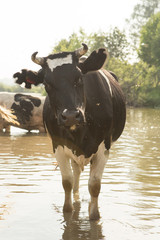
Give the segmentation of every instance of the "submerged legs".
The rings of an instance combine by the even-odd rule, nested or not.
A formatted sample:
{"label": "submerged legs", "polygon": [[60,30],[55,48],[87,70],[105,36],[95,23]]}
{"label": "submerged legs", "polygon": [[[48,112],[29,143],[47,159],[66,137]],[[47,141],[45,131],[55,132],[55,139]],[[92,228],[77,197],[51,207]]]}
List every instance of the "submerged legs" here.
{"label": "submerged legs", "polygon": [[72,167],[73,171],[73,192],[74,194],[78,194],[79,192],[79,183],[81,171],[82,171],[78,164],[73,160],[71,160]]}
{"label": "submerged legs", "polygon": [[[71,160],[71,164],[70,163],[69,157],[65,154],[64,148],[62,146],[58,146],[58,147],[56,150],[55,154],[58,164],[59,165],[62,177],[62,184],[64,189],[65,195],[65,199],[63,209],[64,212],[70,212],[73,210],[72,199],[72,190],[73,188],[73,193],[78,195],[79,191],[79,180],[81,172],[81,169],[77,163],[73,160]],[[72,168],[71,170],[71,165],[72,163]],[[73,173],[72,174],[72,169],[73,169]]]}
{"label": "submerged legs", "polygon": [[[73,194],[77,194],[79,190],[79,180],[81,172],[82,171],[79,165],[73,160],[72,160],[70,165],[69,157],[65,154],[64,148],[62,146],[58,146],[56,150],[55,154],[58,164],[59,165],[62,177],[62,184],[64,189],[65,195],[65,197],[63,209],[64,212],[70,212],[73,210],[72,199],[71,193],[73,188]],[[88,184],[88,187],[91,198],[91,200],[89,208],[89,218],[92,220],[96,220],[100,218],[98,207],[98,197],[100,192],[101,184],[101,180],[105,165],[107,161],[109,152],[105,149],[103,142],[99,147],[97,152],[93,157],[91,161],[90,172],[90,176]],[[71,170],[71,165],[72,163],[72,168]],[[73,174],[72,171],[73,168]]]}
{"label": "submerged legs", "polygon": [[58,146],[55,153],[56,158],[59,165],[62,177],[62,183],[65,193],[65,199],[63,209],[64,212],[71,212],[73,210],[72,199],[71,194],[73,186],[73,176],[69,160],[64,152],[64,150],[62,146]]}
{"label": "submerged legs", "polygon": [[107,153],[104,146],[104,144],[101,144],[99,147],[98,152],[93,156],[92,161],[90,168],[90,176],[88,184],[89,192],[90,192],[91,200],[89,207],[89,217],[92,221],[93,220],[99,219],[100,215],[99,216],[98,203],[98,197],[100,192],[101,184],[101,180],[105,165],[107,161],[108,154],[108,150]]}

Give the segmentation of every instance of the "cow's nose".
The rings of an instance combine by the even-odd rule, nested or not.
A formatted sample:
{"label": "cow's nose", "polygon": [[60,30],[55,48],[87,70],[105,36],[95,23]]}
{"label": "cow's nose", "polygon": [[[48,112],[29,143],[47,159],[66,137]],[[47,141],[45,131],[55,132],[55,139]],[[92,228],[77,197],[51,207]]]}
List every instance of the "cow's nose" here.
{"label": "cow's nose", "polygon": [[66,110],[66,109],[62,112],[61,117],[61,121],[64,126],[71,126],[79,124],[82,122],[82,114],[80,110],[73,111],[71,110]]}

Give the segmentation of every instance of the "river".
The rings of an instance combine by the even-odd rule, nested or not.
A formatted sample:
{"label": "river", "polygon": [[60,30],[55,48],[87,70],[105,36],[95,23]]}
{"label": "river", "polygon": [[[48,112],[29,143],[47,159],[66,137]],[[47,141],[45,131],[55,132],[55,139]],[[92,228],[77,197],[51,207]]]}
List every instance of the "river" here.
{"label": "river", "polygon": [[90,199],[88,191],[88,184],[89,166],[87,166],[81,176],[80,187],[80,201],[74,202],[75,211],[71,214],[63,215],[62,211],[64,196],[59,168],[56,165],[56,161],[52,152],[52,147],[50,139],[45,135],[34,133],[28,134],[24,131],[13,127],[10,135],[4,134],[0,135],[0,240],[62,240],[98,240],[102,239],[109,240],[158,240],[160,237],[160,110],[156,109],[127,109],[127,121],[125,129],[121,137],[111,148],[109,160],[104,171],[102,182],[101,192],[99,198],[99,208],[101,217],[99,221],[89,221],[88,214],[88,204]]}

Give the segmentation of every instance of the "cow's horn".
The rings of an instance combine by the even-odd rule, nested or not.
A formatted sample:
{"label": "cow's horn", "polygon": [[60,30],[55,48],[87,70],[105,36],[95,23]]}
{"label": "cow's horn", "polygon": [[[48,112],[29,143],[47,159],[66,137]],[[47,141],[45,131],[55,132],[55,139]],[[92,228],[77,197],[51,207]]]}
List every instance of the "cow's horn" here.
{"label": "cow's horn", "polygon": [[44,58],[36,57],[36,56],[38,52],[36,52],[32,54],[31,58],[33,62],[39,65],[43,65],[44,63]]}
{"label": "cow's horn", "polygon": [[85,54],[88,50],[88,46],[86,44],[82,43],[83,47],[80,48],[75,51],[76,56],[80,58],[81,56]]}

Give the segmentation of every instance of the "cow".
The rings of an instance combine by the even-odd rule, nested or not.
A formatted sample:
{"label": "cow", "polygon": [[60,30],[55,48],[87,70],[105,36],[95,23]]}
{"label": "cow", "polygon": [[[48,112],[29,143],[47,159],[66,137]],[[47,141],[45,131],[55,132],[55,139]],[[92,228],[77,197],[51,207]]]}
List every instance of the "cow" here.
{"label": "cow", "polygon": [[121,135],[125,125],[126,115],[125,98],[119,84],[112,74],[102,68],[107,58],[107,51],[103,48],[93,51],[89,56],[81,61],[81,57],[86,54],[88,47],[84,42],[82,47],[72,52],[63,52],[55,54],[51,54],[46,57],[38,57],[37,52],[33,53],[31,57],[32,61],[41,66],[40,70],[37,73],[30,70],[23,70],[14,74],[13,76],[18,84],[25,83],[27,88],[30,88],[32,84],[37,86],[40,82],[44,84],[47,95],[44,105],[43,113],[44,123],[48,133],[52,140],[53,148],[62,176],[62,183],[65,194],[63,209],[64,212],[70,212],[73,210],[72,199],[72,189],[74,194],[78,194],[79,188],[79,183],[80,175],[86,165],[90,162],[90,175],[88,183],[88,187],[91,198],[89,206],[89,220],[96,220],[100,218],[98,203],[98,197],[100,192],[102,175],[108,158],[109,152],[112,142],[116,141]]}
{"label": "cow", "polygon": [[39,130],[39,132],[45,132],[44,124],[43,123],[43,119],[42,115],[45,98],[44,96],[34,96],[34,94],[30,95],[22,93],[15,93],[1,92],[0,95],[0,105],[5,107],[8,109],[12,110],[14,115],[17,117],[17,121],[19,122],[19,125],[15,125],[13,122],[9,122],[4,119],[1,116],[0,121],[0,131],[10,132],[10,126],[15,126],[29,131],[34,130]]}

